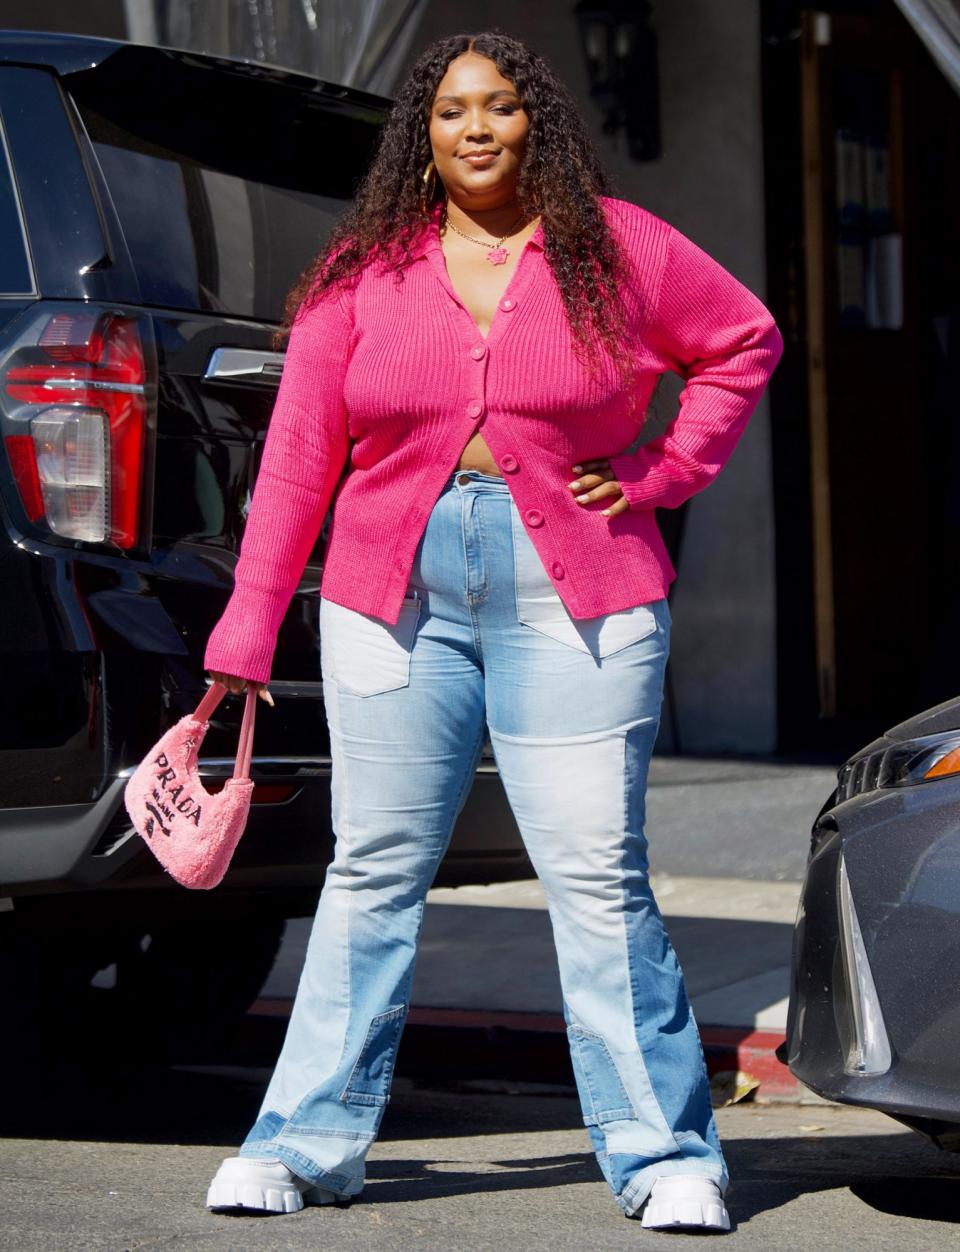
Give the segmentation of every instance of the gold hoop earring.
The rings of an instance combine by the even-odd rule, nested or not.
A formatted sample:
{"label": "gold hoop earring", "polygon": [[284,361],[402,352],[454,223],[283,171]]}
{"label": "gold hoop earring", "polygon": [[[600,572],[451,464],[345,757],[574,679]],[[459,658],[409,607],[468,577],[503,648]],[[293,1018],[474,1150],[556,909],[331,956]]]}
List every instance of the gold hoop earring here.
{"label": "gold hoop earring", "polygon": [[425,217],[428,215],[430,206],[434,198],[436,189],[437,174],[434,162],[431,158],[422,177],[420,199],[419,204],[421,215]]}

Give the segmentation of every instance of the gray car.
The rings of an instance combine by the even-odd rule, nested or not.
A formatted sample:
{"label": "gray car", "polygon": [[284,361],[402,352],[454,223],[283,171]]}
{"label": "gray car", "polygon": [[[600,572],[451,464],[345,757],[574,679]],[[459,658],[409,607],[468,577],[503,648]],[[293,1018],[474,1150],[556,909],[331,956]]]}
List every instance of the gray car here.
{"label": "gray car", "polygon": [[786,1042],[781,1055],[797,1078],[830,1100],[876,1108],[919,1131],[943,1148],[960,1152],[960,697],[895,726],[850,759],[839,772],[837,788],[816,819],[794,937],[793,972]]}

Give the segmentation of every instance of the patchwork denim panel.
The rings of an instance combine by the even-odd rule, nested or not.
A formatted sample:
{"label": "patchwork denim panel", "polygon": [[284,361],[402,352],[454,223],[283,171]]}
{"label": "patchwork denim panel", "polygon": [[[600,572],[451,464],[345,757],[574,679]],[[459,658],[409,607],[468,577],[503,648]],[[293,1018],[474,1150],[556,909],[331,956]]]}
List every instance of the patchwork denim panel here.
{"label": "patchwork denim panel", "polygon": [[584,1112],[584,1123],[588,1126],[623,1120],[636,1116],[613,1057],[601,1036],[579,1025],[570,1025],[567,1030],[575,1076]]}
{"label": "patchwork denim panel", "polygon": [[344,1102],[367,1105],[383,1105],[387,1103],[392,1073],[407,1010],[405,1004],[391,1008],[372,1019],[362,1048],[341,1097]]}

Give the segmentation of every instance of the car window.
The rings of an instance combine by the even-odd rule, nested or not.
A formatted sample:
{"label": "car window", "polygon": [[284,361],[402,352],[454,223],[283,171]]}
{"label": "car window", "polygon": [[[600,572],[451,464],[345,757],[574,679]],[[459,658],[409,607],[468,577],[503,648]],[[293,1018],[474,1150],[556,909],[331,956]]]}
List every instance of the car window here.
{"label": "car window", "polygon": [[33,294],[34,287],[27,245],[23,229],[19,200],[7,151],[6,139],[0,118],[0,295],[14,295]]}
{"label": "car window", "polygon": [[123,229],[146,304],[212,312],[280,322],[287,291],[313,256],[320,250],[332,225],[346,207],[347,199],[299,189],[288,178],[251,178],[144,137],[78,102],[83,121],[90,136]]}

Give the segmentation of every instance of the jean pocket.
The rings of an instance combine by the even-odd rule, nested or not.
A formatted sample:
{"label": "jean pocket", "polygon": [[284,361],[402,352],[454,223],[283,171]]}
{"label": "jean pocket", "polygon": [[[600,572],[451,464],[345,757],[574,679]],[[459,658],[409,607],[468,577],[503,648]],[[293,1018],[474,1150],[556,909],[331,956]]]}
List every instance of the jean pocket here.
{"label": "jean pocket", "polygon": [[344,691],[361,696],[372,696],[408,686],[411,654],[420,615],[421,601],[415,593],[403,600],[397,624],[390,624],[380,619],[345,607],[321,597],[319,618],[322,674],[325,681],[331,680]]}
{"label": "jean pocket", "polygon": [[346,1086],[340,1097],[343,1102],[371,1106],[382,1106],[387,1103],[396,1056],[407,1012],[406,1005],[392,1007],[372,1019],[365,1040]]}
{"label": "jean pocket", "polygon": [[642,604],[593,618],[576,619],[571,616],[548,576],[538,553],[523,526],[515,506],[511,511],[514,555],[516,606],[519,622],[555,640],[600,659],[608,656],[655,633],[659,624],[654,605]]}
{"label": "jean pocket", "polygon": [[584,1123],[588,1126],[601,1126],[613,1122],[635,1119],[637,1115],[628,1095],[614,1060],[602,1037],[596,1033],[578,1025],[570,1024],[567,1029],[571,1059],[583,1111]]}

